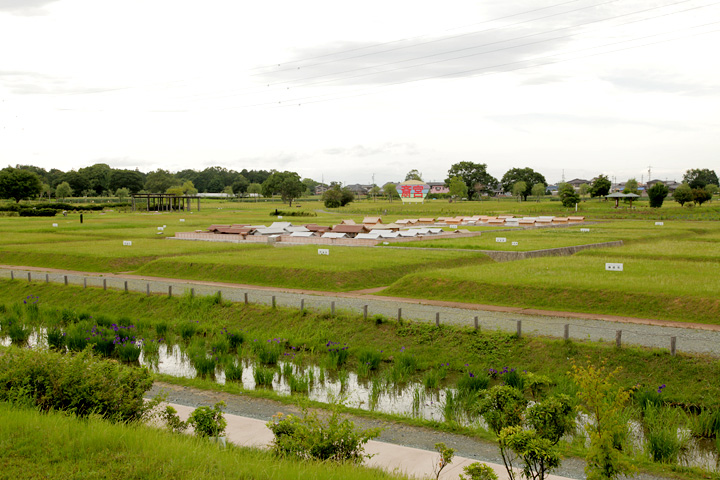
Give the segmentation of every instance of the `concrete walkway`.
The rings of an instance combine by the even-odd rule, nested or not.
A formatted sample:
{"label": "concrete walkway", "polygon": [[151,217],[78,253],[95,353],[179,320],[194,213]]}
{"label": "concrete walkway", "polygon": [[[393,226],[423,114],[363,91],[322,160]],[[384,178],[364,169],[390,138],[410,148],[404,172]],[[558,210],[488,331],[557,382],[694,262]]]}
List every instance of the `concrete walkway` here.
{"label": "concrete walkway", "polygon": [[[368,466],[381,468],[391,472],[398,472],[421,479],[427,479],[434,478],[433,468],[439,457],[437,452],[408,447],[370,440],[366,445],[365,452],[374,456],[364,462]],[[265,421],[225,413],[224,416],[228,424],[226,431],[227,440],[237,445],[266,448],[270,445],[273,439],[273,434],[267,427]],[[444,480],[456,480],[463,471],[463,467],[477,461],[461,457],[455,457],[452,462],[442,471],[440,478]],[[169,404],[175,408],[182,420],[186,420],[194,408],[176,404]],[[508,475],[503,466],[487,463],[495,470],[500,480],[508,480]],[[570,480],[566,477],[552,476],[546,477],[550,480]]]}
{"label": "concrete walkway", "polygon": [[0,265],[0,278],[13,278],[18,281],[47,282],[139,292],[156,295],[212,295],[220,292],[224,300],[293,308],[303,308],[321,311],[346,311],[361,315],[367,312],[368,317],[378,314],[393,319],[401,318],[424,322],[448,324],[473,328],[476,320],[479,328],[516,333],[520,329],[522,335],[536,335],[583,340],[615,342],[619,339],[620,343],[656,348],[670,349],[674,337],[677,352],[720,356],[720,326],[615,316],[506,307],[378,296],[367,292],[324,292],[201,281],[138,276],[132,275],[66,271],[44,268]]}

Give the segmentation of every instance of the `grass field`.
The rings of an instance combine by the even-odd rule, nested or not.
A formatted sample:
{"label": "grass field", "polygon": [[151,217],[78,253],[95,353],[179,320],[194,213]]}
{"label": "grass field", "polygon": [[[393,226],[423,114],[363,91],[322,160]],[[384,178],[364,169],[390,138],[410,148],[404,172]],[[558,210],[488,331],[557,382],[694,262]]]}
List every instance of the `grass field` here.
{"label": "grass field", "polygon": [[[355,202],[341,209],[327,210],[318,202],[298,202],[303,206],[290,208],[278,202],[204,202],[202,211],[162,213],[85,213],[82,225],[76,212],[65,217],[45,218],[0,217],[0,263],[100,272],[104,271],[319,290],[342,291],[389,286],[382,294],[425,298],[688,321],[717,323],[720,318],[717,299],[720,249],[720,222],[703,220],[720,218],[720,202],[689,208],[668,201],[661,209],[649,209],[642,201],[633,209],[614,209],[610,203],[593,200],[580,203],[578,212],[594,223],[555,228],[501,230],[482,227],[480,237],[397,243],[404,248],[331,248],[331,256],[319,256],[315,246],[276,247],[165,240],[176,232],[204,229],[211,224],[268,224],[279,219],[271,214],[275,209],[317,215],[296,217],[285,214],[283,222],[335,224],[347,218],[360,222],[364,216],[386,212],[382,219],[387,223],[402,218],[463,214],[566,215],[570,212],[555,201],[525,202],[503,199],[478,202],[429,201],[419,205],[403,205],[399,202],[373,201]],[[496,264],[474,250],[496,250],[525,251],[612,241],[622,240],[625,246],[584,251],[572,257],[548,258]],[[624,262],[624,272],[605,272],[604,262]],[[123,239],[133,241],[131,248],[122,245]],[[497,243],[496,237],[505,237],[506,243]],[[654,225],[661,218],[665,225]]]}

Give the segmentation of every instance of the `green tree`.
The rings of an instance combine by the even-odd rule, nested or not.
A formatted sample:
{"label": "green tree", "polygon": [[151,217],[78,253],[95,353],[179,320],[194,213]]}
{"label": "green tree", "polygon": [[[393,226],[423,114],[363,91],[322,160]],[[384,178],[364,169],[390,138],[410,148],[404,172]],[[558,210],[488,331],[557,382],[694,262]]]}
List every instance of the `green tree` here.
{"label": "green tree", "polygon": [[612,184],[607,176],[601,174],[593,181],[590,187],[590,191],[591,197],[595,197],[606,196],[610,191]]}
{"label": "green tree", "polygon": [[258,183],[252,183],[248,186],[247,193],[250,194],[258,195],[262,194],[262,185]]}
{"label": "green tree", "polygon": [[528,189],[526,182],[522,181],[518,181],[512,186],[512,190],[513,196],[517,196],[519,200],[527,197],[528,196],[524,194]]}
{"label": "green tree", "polygon": [[287,202],[291,207],[293,200],[300,197],[305,190],[305,186],[297,173],[288,171],[283,172],[273,171],[269,177],[262,183],[262,192],[265,197],[270,197],[275,194],[279,194],[283,202]]}
{"label": "green tree", "polygon": [[390,202],[392,202],[394,198],[395,199],[400,197],[396,189],[396,185],[391,182],[387,182],[383,187],[383,192]]}
{"label": "green tree", "polygon": [[665,184],[661,182],[657,182],[651,187],[647,191],[649,198],[650,207],[655,208],[660,208],[662,205],[669,192],[668,188]]}
{"label": "green tree", "polygon": [[448,176],[444,183],[448,184],[453,177],[459,177],[463,179],[468,189],[469,199],[480,198],[481,194],[492,192],[498,185],[498,181],[487,172],[487,165],[464,161],[455,164],[454,163],[448,171]]}
{"label": "green tree", "polygon": [[622,437],[627,429],[627,424],[623,420],[621,414],[630,397],[631,392],[615,385],[614,379],[620,369],[609,371],[603,362],[598,368],[589,362],[584,366],[572,365],[571,376],[578,387],[577,395],[581,402],[581,409],[593,419],[585,424],[585,429],[590,439],[590,446],[586,454],[586,465],[585,470],[588,480],[611,480],[632,472],[632,466],[623,459],[616,439]]}
{"label": "green tree", "polygon": [[538,183],[548,184],[544,176],[530,168],[512,168],[505,173],[500,181],[503,191],[508,192],[512,192],[514,196],[518,196],[513,189],[517,182],[524,182],[526,186],[524,191],[522,194],[523,200],[527,200],[527,197],[532,194],[532,186]]}
{"label": "green tree", "polygon": [[109,183],[110,189],[115,191],[119,188],[126,188],[133,194],[143,190],[145,181],[144,175],[140,172],[135,170],[113,170],[110,175],[110,179]]}
{"label": "green tree", "polygon": [[712,194],[709,193],[706,189],[702,188],[696,188],[692,190],[692,198],[694,203],[699,206],[708,201],[712,198]]}
{"label": "green tree", "polygon": [[118,188],[115,192],[115,196],[121,201],[123,201],[129,197],[130,193],[129,189],[127,188]]}
{"label": "green tree", "polygon": [[112,170],[110,166],[102,163],[98,163],[91,166],[79,169],[78,174],[82,175],[86,179],[88,186],[85,190],[94,190],[97,194],[102,195],[106,193],[111,187],[110,185]]}
{"label": "green tree", "polygon": [[27,170],[8,167],[0,171],[0,198],[13,199],[18,203],[22,200],[32,198],[41,194],[42,190],[42,183],[40,177],[35,173]]}
{"label": "green tree", "polygon": [[198,190],[194,185],[192,181],[188,180],[186,180],[181,186],[183,194],[186,195],[192,196],[197,195],[198,191]]}
{"label": "green tree", "polygon": [[708,184],[704,187],[706,191],[712,195],[714,195],[718,193],[719,191],[719,189],[717,185],[713,184]]}
{"label": "green tree", "polygon": [[416,181],[420,181],[422,182],[423,180],[419,171],[415,169],[413,169],[406,174],[405,181],[413,180]]}
{"label": "green tree", "polygon": [[540,198],[544,196],[546,191],[546,185],[543,183],[538,183],[534,185],[533,184],[531,191],[531,193],[536,199],[539,203]]}
{"label": "green tree", "polygon": [[635,194],[639,194],[639,186],[637,181],[635,178],[631,178],[626,182],[625,187],[623,191],[623,193],[628,194],[630,193]]}
{"label": "green tree", "polygon": [[586,184],[588,183],[584,183],[579,186],[579,193],[582,199],[583,198],[584,198],[590,190],[590,185]]}
{"label": "green tree", "polygon": [[340,183],[332,182],[330,188],[325,191],[322,198],[325,206],[328,208],[336,208],[344,206],[353,201],[354,201],[354,194],[346,187],[341,187]]}
{"label": "green tree", "polygon": [[691,202],[693,199],[692,190],[687,183],[683,183],[677,187],[673,193],[673,199],[682,206],[686,203]]}
{"label": "green tree", "polygon": [[55,194],[56,198],[64,199],[73,195],[73,190],[68,182],[62,182],[56,187]]}
{"label": "green tree", "polygon": [[[519,390],[507,385],[497,385],[488,390],[478,403],[478,413],[484,418],[490,429],[499,437],[502,430],[510,427],[521,426],[523,421],[523,415],[528,402]],[[513,464],[517,457],[508,446],[500,443],[500,451],[503,462],[511,480],[515,479],[513,471]]]}
{"label": "green tree", "polygon": [[67,172],[60,177],[60,182],[67,182],[70,186],[74,193],[79,193],[90,188],[90,184],[87,177],[74,170],[70,170],[72,171]]}
{"label": "green tree", "polygon": [[144,189],[151,193],[164,193],[171,187],[182,185],[182,182],[167,170],[159,169],[149,173],[147,176]]}
{"label": "green tree", "polygon": [[458,176],[451,178],[448,184],[449,190],[450,195],[454,198],[468,198],[468,188],[466,184],[462,178]]}
{"label": "green tree", "polygon": [[[523,478],[535,480],[544,480],[549,473],[560,465],[560,455],[557,447],[548,440],[539,435],[537,431],[530,429],[526,430],[519,426],[512,426],[502,430],[499,436],[499,444],[502,449],[511,450],[522,460],[522,474]],[[514,480],[515,476],[510,474],[510,478]]]}
{"label": "green tree", "polygon": [[369,198],[370,196],[374,200],[379,196],[383,193],[382,192],[379,186],[375,185],[373,185],[373,187],[369,190],[368,195]]}
{"label": "green tree", "polygon": [[573,186],[568,183],[561,183],[558,189],[558,193],[562,203],[564,207],[570,208],[574,207],[579,202],[580,198],[573,187]]}
{"label": "green tree", "polygon": [[714,170],[706,169],[688,169],[683,177],[683,183],[687,183],[691,189],[702,188],[709,184],[718,185],[720,184],[718,177]]}
{"label": "green tree", "polygon": [[234,178],[231,186],[235,194],[240,195],[244,194],[247,190],[250,184],[247,178],[241,174],[237,174]]}
{"label": "green tree", "polygon": [[309,178],[305,178],[301,181],[305,186],[306,190],[310,195],[314,195],[315,193],[316,187],[321,183]]}

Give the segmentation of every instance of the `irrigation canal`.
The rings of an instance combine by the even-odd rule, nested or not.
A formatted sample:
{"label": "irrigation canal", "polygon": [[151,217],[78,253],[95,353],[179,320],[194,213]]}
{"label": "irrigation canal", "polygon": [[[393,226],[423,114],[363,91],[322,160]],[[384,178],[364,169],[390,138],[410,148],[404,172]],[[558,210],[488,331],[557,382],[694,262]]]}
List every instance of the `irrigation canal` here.
{"label": "irrigation canal", "polygon": [[132,275],[91,273],[18,266],[0,266],[0,279],[29,282],[50,282],[92,288],[132,291],[155,295],[213,295],[220,291],[223,299],[232,301],[334,312],[346,311],[371,317],[378,314],[391,318],[463,326],[485,330],[497,330],[515,333],[581,340],[601,341],[623,345],[629,344],[671,350],[673,345],[677,352],[706,354],[720,357],[720,326],[672,322],[605,315],[550,311],[378,296],[368,292],[322,292],[200,281],[146,277]]}

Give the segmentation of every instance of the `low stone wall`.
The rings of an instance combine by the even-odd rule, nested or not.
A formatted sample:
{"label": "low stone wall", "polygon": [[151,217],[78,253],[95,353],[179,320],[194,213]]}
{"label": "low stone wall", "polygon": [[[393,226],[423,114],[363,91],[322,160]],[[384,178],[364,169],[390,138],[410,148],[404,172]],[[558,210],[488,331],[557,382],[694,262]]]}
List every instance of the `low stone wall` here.
{"label": "low stone wall", "polygon": [[623,241],[613,241],[591,244],[556,248],[521,252],[503,251],[482,250],[482,253],[488,254],[495,262],[503,262],[551,256],[569,256],[583,250],[612,247],[618,247],[623,245]]}
{"label": "low stone wall", "polygon": [[275,239],[268,236],[251,235],[245,238],[237,234],[220,234],[200,232],[176,232],[174,239],[183,240],[210,241],[216,242],[239,243],[273,243]]}
{"label": "low stone wall", "polygon": [[376,246],[381,240],[369,239],[337,238],[307,237],[293,237],[289,235],[283,235],[278,237],[277,245],[305,245],[309,244],[316,245],[328,245],[351,246]]}

